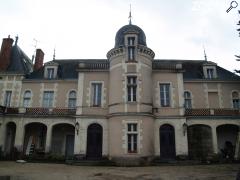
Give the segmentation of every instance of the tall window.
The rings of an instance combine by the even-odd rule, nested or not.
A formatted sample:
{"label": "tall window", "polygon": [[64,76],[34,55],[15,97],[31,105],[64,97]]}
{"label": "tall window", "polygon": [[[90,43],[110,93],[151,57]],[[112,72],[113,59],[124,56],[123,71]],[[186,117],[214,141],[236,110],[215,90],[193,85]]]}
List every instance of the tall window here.
{"label": "tall window", "polygon": [[212,68],[208,68],[207,71],[207,78],[211,79],[214,78],[214,69]]}
{"label": "tall window", "polygon": [[9,107],[10,107],[11,103],[11,99],[12,91],[5,91],[4,105],[4,106]]}
{"label": "tall window", "polygon": [[29,91],[25,91],[23,98],[23,107],[30,107],[31,96],[31,92],[28,90]]}
{"label": "tall window", "polygon": [[92,106],[99,106],[97,107],[101,106],[102,96],[102,83],[92,83]]}
{"label": "tall window", "polygon": [[135,45],[134,41],[135,43],[135,37],[128,37],[128,60],[131,61],[135,60],[135,46],[133,45]]}
{"label": "tall window", "polygon": [[68,107],[71,108],[75,108],[76,106],[76,92],[74,91],[70,91],[68,99]]}
{"label": "tall window", "polygon": [[49,79],[53,79],[54,77],[54,68],[47,68],[47,78]]}
{"label": "tall window", "polygon": [[190,92],[186,91],[184,93],[185,107],[187,109],[191,109],[192,107],[192,103],[191,96]]}
{"label": "tall window", "polygon": [[128,123],[127,126],[127,135],[128,149],[128,153],[137,153],[137,146],[138,136],[137,127],[137,123]]}
{"label": "tall window", "polygon": [[129,102],[134,102],[136,101],[137,85],[137,77],[133,76],[129,76],[128,78],[127,76],[127,89],[128,97],[127,97]]}
{"label": "tall window", "polygon": [[160,84],[160,103],[162,107],[170,107],[170,84]]}
{"label": "tall window", "polygon": [[233,92],[232,93],[232,98],[233,108],[235,109],[239,109],[240,107],[239,93],[235,91]]}
{"label": "tall window", "polygon": [[45,91],[43,95],[43,107],[48,108],[49,108],[53,107],[53,103],[54,91]]}

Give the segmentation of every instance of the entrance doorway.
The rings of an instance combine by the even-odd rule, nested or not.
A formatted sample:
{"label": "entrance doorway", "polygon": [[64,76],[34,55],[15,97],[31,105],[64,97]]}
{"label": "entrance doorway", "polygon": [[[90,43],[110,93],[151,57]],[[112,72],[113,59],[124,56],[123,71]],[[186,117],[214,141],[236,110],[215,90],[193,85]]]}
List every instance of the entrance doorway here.
{"label": "entrance doorway", "polygon": [[160,157],[163,159],[174,159],[175,157],[175,134],[174,127],[170,125],[166,124],[160,127]]}
{"label": "entrance doorway", "polygon": [[102,139],[103,133],[102,126],[98,124],[94,123],[89,126],[87,130],[87,155],[86,153],[87,158],[92,159],[97,159],[102,157]]}

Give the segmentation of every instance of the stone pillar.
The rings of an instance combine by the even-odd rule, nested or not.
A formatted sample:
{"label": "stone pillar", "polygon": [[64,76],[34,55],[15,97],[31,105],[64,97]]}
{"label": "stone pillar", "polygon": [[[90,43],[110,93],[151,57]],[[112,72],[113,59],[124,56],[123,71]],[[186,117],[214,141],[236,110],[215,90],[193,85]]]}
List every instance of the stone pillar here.
{"label": "stone pillar", "polygon": [[235,144],[236,148],[235,146],[235,152],[234,159],[237,160],[239,159],[240,145],[240,126],[238,132],[238,133],[236,141],[236,146]]}
{"label": "stone pillar", "polygon": [[74,150],[74,154],[76,155],[85,156],[86,154],[86,148],[87,134],[86,129],[83,123],[82,119],[77,119],[76,123],[77,121],[79,124],[79,131],[75,130],[75,137]]}
{"label": "stone pillar", "polygon": [[46,138],[45,149],[45,153],[49,153],[51,149],[51,145],[52,135],[52,127],[50,124],[47,128]]}
{"label": "stone pillar", "polygon": [[19,152],[23,152],[23,148],[24,136],[25,128],[23,124],[22,119],[21,120],[21,121],[17,123],[16,128],[16,133],[14,146],[16,147]]}
{"label": "stone pillar", "polygon": [[3,151],[4,151],[5,142],[6,134],[6,124],[4,124],[0,122],[0,150]]}
{"label": "stone pillar", "polygon": [[212,141],[213,149],[213,153],[216,153],[217,155],[218,151],[218,148],[217,135],[216,127],[214,125],[212,128],[211,126],[212,132]]}

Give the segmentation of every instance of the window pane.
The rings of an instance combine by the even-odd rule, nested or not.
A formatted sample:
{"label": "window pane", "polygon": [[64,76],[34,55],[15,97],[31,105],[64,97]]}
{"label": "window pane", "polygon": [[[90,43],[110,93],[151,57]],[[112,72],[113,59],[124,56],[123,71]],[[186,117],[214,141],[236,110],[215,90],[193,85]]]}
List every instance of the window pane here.
{"label": "window pane", "polygon": [[129,76],[128,78],[127,76],[127,83],[128,81],[127,88],[127,98],[129,102],[134,102],[136,101],[137,89],[137,82],[136,84],[137,80],[137,77],[133,76]]}
{"label": "window pane", "polygon": [[25,91],[23,99],[23,107],[29,107],[30,105],[31,96],[31,92],[29,91]]}
{"label": "window pane", "polygon": [[93,106],[101,106],[102,92],[102,83],[93,83],[92,85],[92,89],[93,97],[92,95],[93,99]]}
{"label": "window pane", "polygon": [[75,91],[71,91],[69,94],[68,105],[69,108],[75,108],[76,106],[76,92]]}
{"label": "window pane", "polygon": [[5,93],[4,106],[9,107],[10,107],[11,103],[11,97],[12,91],[6,91]]}
{"label": "window pane", "polygon": [[48,108],[53,106],[53,98],[54,92],[52,91],[45,91],[43,95],[43,107],[44,107]]}
{"label": "window pane", "polygon": [[160,102],[162,107],[169,107],[170,105],[170,84],[160,84]]}

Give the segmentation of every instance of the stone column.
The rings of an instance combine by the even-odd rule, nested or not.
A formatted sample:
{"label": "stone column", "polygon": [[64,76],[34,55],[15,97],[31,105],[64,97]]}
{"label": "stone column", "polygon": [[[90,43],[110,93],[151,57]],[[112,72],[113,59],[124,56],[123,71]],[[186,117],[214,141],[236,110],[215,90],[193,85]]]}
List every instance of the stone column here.
{"label": "stone column", "polygon": [[16,147],[19,152],[23,152],[23,146],[24,138],[25,128],[23,124],[23,120],[21,119],[16,125],[16,133],[14,146]]}
{"label": "stone column", "polygon": [[77,119],[76,123],[77,121],[79,124],[79,131],[75,130],[75,137],[74,150],[74,154],[76,155],[85,156],[86,154],[86,142],[87,140],[86,127],[85,127],[82,119]]}
{"label": "stone column", "polygon": [[52,135],[52,127],[50,124],[47,128],[46,138],[45,149],[45,153],[49,153],[51,149],[51,145]]}
{"label": "stone column", "polygon": [[218,148],[217,135],[216,127],[214,126],[211,127],[212,131],[212,141],[213,149],[213,153],[216,153],[217,155],[218,151]]}
{"label": "stone column", "polygon": [[5,142],[6,134],[6,124],[3,124],[1,121],[0,124],[0,150],[3,151],[4,151]]}
{"label": "stone column", "polygon": [[238,135],[237,136],[236,143],[235,147],[236,145],[235,149],[235,152],[234,159],[238,160],[239,158],[240,144],[240,127],[239,125]]}

